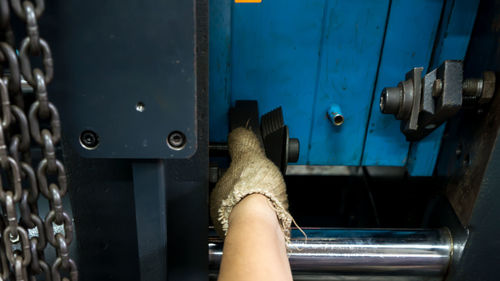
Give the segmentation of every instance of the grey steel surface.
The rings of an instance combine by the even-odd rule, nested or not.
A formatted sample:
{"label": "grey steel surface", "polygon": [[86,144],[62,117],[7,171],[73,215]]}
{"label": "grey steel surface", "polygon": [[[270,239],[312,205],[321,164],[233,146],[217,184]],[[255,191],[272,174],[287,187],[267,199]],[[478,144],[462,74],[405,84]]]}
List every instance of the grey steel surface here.
{"label": "grey steel surface", "polygon": [[[49,22],[48,35],[53,47],[55,69],[59,80],[52,86],[58,97],[57,103],[62,118],[72,122],[64,122],[63,129],[69,144],[82,156],[96,158],[164,158],[187,158],[193,155],[197,149],[196,88],[196,64],[195,1],[124,1],[118,0],[106,1],[92,0],[88,1],[56,1],[48,10],[54,22]],[[92,150],[86,150],[80,145],[79,136],[85,130],[95,131],[99,137],[99,146]],[[182,150],[171,149],[167,144],[167,136],[174,131],[180,131],[187,137],[187,144]]]}
{"label": "grey steel surface", "polygon": [[[289,258],[292,269],[294,280],[442,280],[447,271],[452,250],[451,238],[448,230],[391,230],[375,229],[371,230],[353,229],[307,229],[308,239],[307,241],[296,233],[289,246]],[[216,276],[222,255],[222,242],[218,239],[212,238],[209,242],[209,263],[211,279]]]}

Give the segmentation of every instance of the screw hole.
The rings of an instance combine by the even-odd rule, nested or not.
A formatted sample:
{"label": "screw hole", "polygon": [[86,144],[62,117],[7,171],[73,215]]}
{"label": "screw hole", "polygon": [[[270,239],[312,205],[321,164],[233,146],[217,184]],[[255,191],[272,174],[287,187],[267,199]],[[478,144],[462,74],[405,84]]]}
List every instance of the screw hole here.
{"label": "screw hole", "polygon": [[94,132],[90,130],[86,130],[82,132],[80,136],[80,143],[82,147],[88,150],[92,150],[96,149],[99,143],[99,139],[98,135]]}
{"label": "screw hole", "polygon": [[145,104],[142,102],[138,102],[136,105],[136,111],[140,112],[144,112],[145,110]]}
{"label": "screw hole", "polygon": [[167,138],[167,143],[170,148],[176,150],[182,150],[184,147],[186,143],[186,139],[185,135],[181,132],[177,131],[173,131],[175,132],[170,133],[168,137]]}

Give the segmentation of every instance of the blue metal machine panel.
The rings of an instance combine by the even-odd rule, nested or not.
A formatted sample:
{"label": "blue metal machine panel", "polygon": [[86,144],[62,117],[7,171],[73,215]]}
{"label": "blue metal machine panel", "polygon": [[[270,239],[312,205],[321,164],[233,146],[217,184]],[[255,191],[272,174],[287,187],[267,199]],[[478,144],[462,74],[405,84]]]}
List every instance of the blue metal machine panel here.
{"label": "blue metal machine panel", "polygon": [[293,1],[275,0],[254,4],[234,4],[233,9],[232,32],[232,86],[231,101],[242,99],[256,99],[259,103],[259,110],[261,114],[280,106],[283,108],[285,122],[289,125],[291,136],[299,138],[301,142],[299,163],[307,163],[306,158],[312,115],[314,93],[316,78],[324,8],[325,0]]}
{"label": "blue metal machine panel", "polygon": [[407,159],[409,145],[400,129],[400,122],[392,115],[381,114],[379,107],[379,95],[384,87],[395,87],[399,81],[404,80],[405,73],[413,67],[427,66],[431,57],[434,41],[438,27],[443,3],[439,1],[429,0],[416,0],[412,1],[392,1],[383,52],[379,70],[378,79],[373,101],[366,139],[362,164],[366,166],[376,165],[391,166],[405,166]]}
{"label": "blue metal machine panel", "polygon": [[[211,141],[223,141],[227,136],[227,110],[230,102],[240,99],[258,99],[261,114],[282,105],[291,136],[299,138],[301,142],[300,164],[359,165],[364,137],[364,128],[366,124],[388,6],[388,2],[358,1],[281,1],[264,1],[258,4],[233,4],[232,17],[232,28],[229,35],[226,29],[217,26],[223,21],[217,18],[211,28]],[[343,107],[346,123],[339,128],[334,128],[326,116],[327,109],[335,101]],[[221,16],[227,18],[227,5],[213,2],[212,11],[212,20]],[[224,64],[227,59],[222,47],[230,53],[231,61]],[[225,40],[231,36],[230,44]],[[222,39],[224,43],[213,41]]]}
{"label": "blue metal machine panel", "polygon": [[[319,70],[315,92],[311,135],[309,143],[310,149],[308,156],[310,163],[328,165],[360,165],[361,157],[365,135],[365,128],[367,123],[377,69],[383,38],[389,1],[327,1],[320,54]],[[326,114],[331,104],[336,104],[341,108],[344,118],[344,123],[340,126],[333,126]]]}
{"label": "blue metal machine panel", "polygon": [[[431,175],[440,141],[431,140],[435,134],[439,140],[442,133],[436,132],[420,143],[433,143],[428,147],[423,145],[415,146],[411,156],[413,160],[407,161],[409,145],[399,129],[399,121],[392,116],[382,116],[378,108],[378,97],[383,87],[396,85],[410,68],[417,66],[428,66],[434,46],[444,2],[432,0],[409,1],[393,0],[389,11],[389,1],[354,0],[350,1],[316,0],[305,1],[265,0],[260,3],[235,3],[231,0],[212,0],[210,4],[210,141],[226,141],[228,127],[227,113],[231,104],[240,99],[258,99],[261,114],[279,106],[283,107],[285,121],[290,128],[290,136],[300,138],[301,146],[299,164],[321,165],[381,165],[402,166],[409,165],[410,173]],[[438,53],[443,54],[437,59],[463,57],[473,23],[469,15],[475,13],[478,0],[471,1],[471,5],[466,5],[464,0],[450,1],[445,5],[454,9],[449,25],[454,26],[458,36],[451,34],[445,42],[437,46],[434,56]],[[327,111],[334,103],[341,107],[345,120],[344,125],[334,128],[327,117]]]}
{"label": "blue metal machine panel", "polygon": [[[443,61],[450,59],[463,59],[466,53],[479,5],[479,0],[456,0],[454,1],[448,1],[445,7],[444,14],[441,23],[440,33],[432,61],[432,68],[438,67]],[[418,142],[412,143],[409,154],[408,167],[409,174],[413,176],[427,176],[432,175],[436,162],[445,126],[444,123],[430,135]]]}

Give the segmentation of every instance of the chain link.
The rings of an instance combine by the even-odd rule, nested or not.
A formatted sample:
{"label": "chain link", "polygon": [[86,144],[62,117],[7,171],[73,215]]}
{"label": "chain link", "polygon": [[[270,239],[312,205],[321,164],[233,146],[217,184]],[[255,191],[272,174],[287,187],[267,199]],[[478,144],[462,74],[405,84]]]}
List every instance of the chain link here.
{"label": "chain link", "polygon": [[[45,0],[0,0],[0,205],[1,209],[0,222],[0,281],[9,280],[21,281],[52,280],[78,280],[78,272],[76,264],[70,257],[69,249],[73,239],[73,223],[71,217],[63,210],[63,198],[67,192],[67,180],[63,163],[57,159],[56,148],[61,138],[61,125],[58,111],[54,104],[50,102],[47,87],[53,78],[54,73],[52,56],[49,44],[40,35],[38,22],[45,9]],[[12,15],[18,16],[25,25],[26,35],[17,49],[10,21]],[[25,107],[25,103],[33,99],[23,97],[21,86],[22,78],[33,88],[35,101],[30,105]],[[42,158],[34,170],[30,153],[30,144],[35,144],[42,150]],[[49,211],[43,220],[39,214],[37,204],[40,193],[49,202]],[[55,249],[56,257],[51,266],[44,258],[44,251],[49,243]],[[32,66],[32,62],[38,61],[37,57],[41,57],[41,67]]]}

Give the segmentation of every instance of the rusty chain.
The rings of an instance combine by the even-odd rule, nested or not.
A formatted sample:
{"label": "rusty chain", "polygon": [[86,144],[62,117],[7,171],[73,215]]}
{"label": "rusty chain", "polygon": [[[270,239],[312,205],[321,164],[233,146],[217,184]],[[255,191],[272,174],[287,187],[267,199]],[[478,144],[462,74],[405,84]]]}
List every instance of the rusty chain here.
{"label": "rusty chain", "polygon": [[[56,148],[61,138],[61,128],[59,115],[56,107],[49,99],[47,88],[53,77],[53,63],[49,44],[39,35],[38,20],[43,14],[45,7],[45,0],[0,0],[0,205],[1,209],[0,224],[0,280],[32,281],[37,280],[78,280],[78,273],[76,264],[69,254],[70,245],[73,239],[73,223],[71,217],[64,210],[62,200],[67,191],[67,180],[63,163],[57,159]],[[11,15],[15,15],[25,24],[26,35],[17,49],[10,21]],[[28,106],[24,103],[31,99],[24,97],[21,88],[22,78],[32,87],[36,100]],[[30,154],[31,143],[38,145],[42,152],[42,158],[34,170]],[[48,200],[50,209],[44,220],[40,216],[37,205],[39,194]],[[50,266],[43,255],[48,243],[52,246],[57,254],[55,260]],[[32,60],[37,57],[42,57],[42,67],[32,67]]]}

